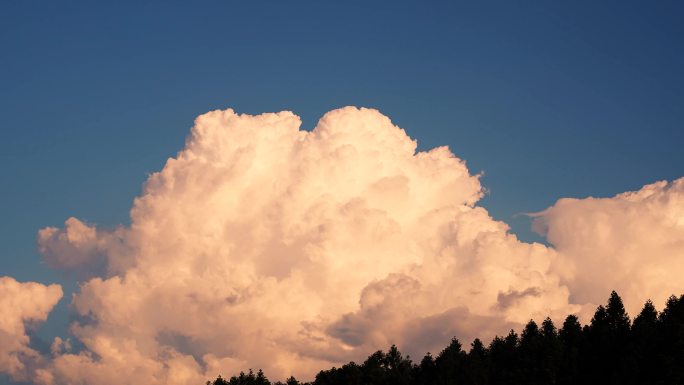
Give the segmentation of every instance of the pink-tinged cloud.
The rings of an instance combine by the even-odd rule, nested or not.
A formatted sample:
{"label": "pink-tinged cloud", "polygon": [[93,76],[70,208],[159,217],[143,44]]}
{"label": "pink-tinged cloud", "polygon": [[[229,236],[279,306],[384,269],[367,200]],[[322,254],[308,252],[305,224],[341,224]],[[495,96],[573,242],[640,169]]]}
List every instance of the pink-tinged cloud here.
{"label": "pink-tinged cloud", "polygon": [[38,235],[39,248],[50,266],[75,273],[82,283],[71,304],[77,316],[70,332],[85,348],[71,353],[67,341],[55,340],[52,359],[41,366],[41,384],[199,384],[220,373],[228,375],[250,368],[262,368],[275,379],[293,374],[308,380],[320,369],[362,358],[393,343],[414,357],[441,349],[454,334],[466,343],[476,336],[488,339],[530,320],[550,316],[558,321],[570,312],[586,314],[614,288],[622,291],[629,302],[636,291],[657,300],[684,289],[674,281],[660,282],[684,271],[682,264],[682,181],[648,186],[641,191],[607,199],[564,200],[537,216],[535,223],[556,247],[520,242],[503,222],[493,220],[485,209],[476,205],[484,192],[479,180],[446,146],[418,153],[415,142],[378,111],[348,107],[327,113],[310,133],[300,129],[300,118],[289,112],[242,116],[230,110],[210,112],[198,117],[184,148],[158,172],[150,176],[131,210],[131,225],[110,230],[99,228],[70,217],[63,228],[45,228]]}
{"label": "pink-tinged cloud", "polygon": [[82,280],[98,276],[108,277],[118,273],[124,272],[131,262],[125,258],[126,252],[126,230],[122,227],[112,230],[99,230],[84,223],[72,217],[66,220],[62,230],[55,227],[49,227],[42,229],[38,232],[38,240],[39,250],[48,266],[52,268],[76,273],[76,277]]}
{"label": "pink-tinged cloud", "polygon": [[51,285],[47,286],[33,282],[20,283],[10,277],[0,277],[0,373],[6,373],[13,379],[17,381],[28,381],[50,375],[39,368],[43,365],[43,357],[37,352],[29,347],[30,338],[27,334],[27,327],[34,326],[46,320],[49,313],[63,295],[61,287],[57,285]]}
{"label": "pink-tinged cloud", "polygon": [[210,112],[198,118],[184,149],[146,182],[143,194],[133,202],[130,227],[107,231],[70,218],[63,229],[41,229],[38,242],[49,265],[67,270],[100,271],[99,276],[85,280],[73,300],[73,309],[83,320],[72,325],[72,334],[86,346],[84,352],[57,354],[51,365],[55,383],[116,384],[129,381],[163,384],[203,383],[207,377],[260,367],[276,378],[292,374],[310,379],[320,369],[365,356],[371,351],[395,343],[415,356],[440,349],[453,333],[465,339],[502,332],[533,317],[560,316],[580,308],[568,302],[569,292],[551,268],[559,256],[543,245],[522,243],[509,233],[507,224],[493,220],[484,209],[475,205],[484,193],[478,177],[445,147],[416,153],[416,143],[378,111],[348,107],[327,113],[310,133],[300,129],[300,118],[289,112],[239,116],[231,110]]}
{"label": "pink-tinged cloud", "polygon": [[645,186],[638,191],[622,193],[611,198],[562,199],[549,209],[535,215],[534,228],[545,236],[561,256],[553,270],[559,273],[571,291],[573,300],[577,303],[586,304],[588,310],[605,301],[605,294],[611,290],[619,291],[625,301],[626,308],[632,316],[636,315],[647,299],[664,304],[666,298],[673,294],[680,295],[684,290],[684,192],[684,177],[670,183],[662,181]]}

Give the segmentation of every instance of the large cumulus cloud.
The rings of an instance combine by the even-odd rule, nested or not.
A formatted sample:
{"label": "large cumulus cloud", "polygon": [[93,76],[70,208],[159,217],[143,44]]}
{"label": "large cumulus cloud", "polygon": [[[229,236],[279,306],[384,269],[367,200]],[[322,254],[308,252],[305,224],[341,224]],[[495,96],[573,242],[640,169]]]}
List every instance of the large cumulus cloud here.
{"label": "large cumulus cloud", "polygon": [[0,373],[5,373],[15,380],[20,381],[25,381],[29,379],[40,379],[49,374],[41,370],[43,359],[40,354],[29,346],[30,340],[26,328],[46,320],[49,313],[63,295],[60,285],[44,285],[34,282],[27,282],[21,283],[10,277],[0,277]]}
{"label": "large cumulus cloud", "polygon": [[[484,193],[479,179],[446,146],[419,153],[415,142],[378,111],[348,107],[327,113],[310,133],[300,129],[300,118],[289,112],[239,116],[233,110],[213,111],[198,117],[184,148],[157,173],[150,176],[130,212],[131,225],[106,230],[70,217],[63,228],[47,228],[39,231],[38,244],[49,266],[75,273],[81,284],[71,303],[75,321],[69,330],[83,347],[72,353],[64,341],[55,340],[52,359],[41,364],[43,384],[180,384],[199,383],[219,373],[229,374],[249,368],[262,368],[277,379],[292,374],[309,379],[317,370],[364,357],[370,352],[393,343],[414,356],[439,349],[454,335],[467,342],[475,336],[489,338],[534,318],[561,317],[574,312],[588,313],[612,288],[624,289],[628,299],[639,289],[656,299],[682,290],[675,282],[661,284],[663,270],[673,278],[682,267],[682,184],[661,183],[609,199],[564,200],[535,217],[535,225],[556,247],[520,242],[503,222],[493,220],[484,208],[475,205]],[[624,282],[635,277],[633,287]]]}
{"label": "large cumulus cloud", "polygon": [[197,383],[217,373],[261,367],[276,377],[292,374],[308,377],[322,368],[365,356],[369,351],[396,343],[415,355],[439,348],[453,333],[467,339],[484,332],[492,334],[536,316],[559,315],[576,310],[558,276],[549,272],[557,253],[541,245],[521,243],[476,203],[484,193],[478,177],[445,147],[416,153],[416,143],[377,110],[348,108],[328,112],[310,133],[300,129],[300,119],[290,112],[238,116],[233,110],[211,112],[198,117],[184,149],[146,182],[143,194],[133,202],[130,227],[109,230],[96,228],[71,217],[62,229],[50,228],[40,231],[39,245],[51,267],[100,274],[84,281],[72,305],[81,318],[71,331],[86,347],[81,353],[55,356],[52,368],[56,382],[121,383],[123,377],[151,383]]}

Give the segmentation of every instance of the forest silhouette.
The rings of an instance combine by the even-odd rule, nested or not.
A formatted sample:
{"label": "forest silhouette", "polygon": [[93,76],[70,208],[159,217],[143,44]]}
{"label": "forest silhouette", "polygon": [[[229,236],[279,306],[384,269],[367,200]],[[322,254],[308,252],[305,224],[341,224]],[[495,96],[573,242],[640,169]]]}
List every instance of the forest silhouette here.
{"label": "forest silhouette", "polygon": [[[505,336],[496,336],[486,347],[480,339],[475,339],[467,352],[456,337],[436,356],[427,353],[417,364],[408,356],[403,356],[394,344],[387,352],[379,351],[373,353],[361,364],[351,362],[340,367],[320,371],[313,382],[305,383],[291,377],[284,382],[277,381],[275,385],[497,385],[641,384],[668,385],[684,384],[684,296],[669,298],[663,311],[658,313],[650,300],[646,302],[642,311],[631,321],[618,294],[613,290],[606,305],[599,306],[589,324],[582,326],[575,315],[568,315],[559,329],[548,317],[539,325],[531,319],[518,335],[513,329]],[[251,369],[246,373],[242,372],[229,378],[218,377],[213,381],[207,381],[206,385],[270,385],[271,383],[260,369],[256,374]]]}

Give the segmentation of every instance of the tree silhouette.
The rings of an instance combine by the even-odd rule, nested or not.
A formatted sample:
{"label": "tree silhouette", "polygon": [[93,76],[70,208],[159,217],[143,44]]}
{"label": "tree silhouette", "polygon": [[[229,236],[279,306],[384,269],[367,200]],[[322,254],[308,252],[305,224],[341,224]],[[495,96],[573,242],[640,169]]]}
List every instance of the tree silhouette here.
{"label": "tree silhouette", "polygon": [[436,366],[435,361],[430,352],[428,352],[422,359],[420,364],[415,371],[416,375],[415,376],[417,380],[415,383],[418,385],[431,385],[435,383],[436,379]]}
{"label": "tree silhouette", "polygon": [[665,380],[670,380],[674,383],[682,383],[684,380],[684,294],[678,298],[672,295],[667,301],[666,306],[660,315],[659,320],[660,341],[662,345],[662,365],[661,370]]}
{"label": "tree silhouette", "polygon": [[540,372],[539,374],[541,383],[546,384],[556,384],[558,380],[558,372],[562,353],[561,344],[557,330],[552,320],[548,317],[542,322],[541,333],[541,337]]}
{"label": "tree silhouette", "polygon": [[559,332],[559,338],[561,346],[561,360],[558,372],[558,383],[566,385],[577,384],[579,379],[579,365],[580,351],[583,342],[582,327],[576,315],[568,315],[565,320],[562,327]]}
{"label": "tree silhouette", "polygon": [[648,300],[641,311],[634,320],[632,327],[627,362],[635,384],[653,383],[653,375],[658,372],[658,367],[660,359],[658,352],[659,339],[657,331],[658,313],[650,300]]}
{"label": "tree silhouette", "polygon": [[519,357],[517,353],[518,345],[518,336],[513,329],[509,333],[505,338],[495,337],[490,346],[491,368],[490,380],[492,384],[509,384],[520,383],[518,374],[519,364]]}
{"label": "tree silhouette", "polygon": [[455,381],[462,382],[460,378],[463,372],[462,368],[464,363],[466,354],[462,349],[462,346],[458,339],[453,338],[450,344],[435,358],[436,370],[436,380],[435,384],[449,384]]}
{"label": "tree silhouette", "polygon": [[540,373],[540,366],[542,359],[542,336],[539,330],[538,326],[534,320],[530,320],[526,325],[521,334],[519,349],[518,353],[519,359],[519,381],[530,384],[535,385],[543,383]]}
{"label": "tree silhouette", "polygon": [[472,342],[470,351],[465,358],[465,362],[463,367],[464,371],[462,377],[464,385],[484,385],[489,383],[488,366],[488,352],[480,339],[477,338]]}
{"label": "tree silhouette", "polygon": [[616,292],[612,290],[606,308],[606,317],[609,326],[614,333],[627,334],[630,329],[630,320],[628,315],[625,310],[622,300]]}

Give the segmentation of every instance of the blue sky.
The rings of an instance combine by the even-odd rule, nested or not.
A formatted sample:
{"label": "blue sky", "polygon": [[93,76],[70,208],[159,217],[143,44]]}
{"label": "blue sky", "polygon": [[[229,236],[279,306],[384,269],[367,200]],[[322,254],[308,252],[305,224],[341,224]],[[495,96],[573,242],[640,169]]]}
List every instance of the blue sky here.
{"label": "blue sky", "polygon": [[[684,110],[684,26],[681,21],[684,4],[675,1],[643,2],[483,2],[301,2],[117,2],[113,3],[12,1],[0,5],[0,214],[0,274],[23,280],[64,283],[70,281],[43,266],[34,244],[38,228],[61,225],[70,215],[108,227],[127,222],[129,206],[149,173],[159,170],[167,158],[181,149],[194,117],[209,110],[230,107],[245,113],[290,110],[302,117],[304,127],[310,130],[324,112],[349,104],[377,108],[418,140],[421,150],[446,144],[476,172],[482,171],[489,194],[481,203],[495,218],[507,221],[524,240],[538,240],[529,230],[529,220],[515,214],[543,210],[561,197],[609,196],[659,180],[683,176]],[[51,319],[46,335],[60,323]],[[52,316],[66,320],[64,309]]]}

